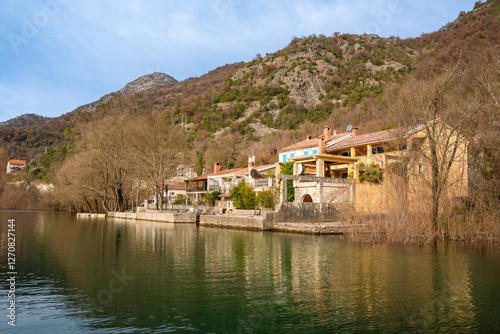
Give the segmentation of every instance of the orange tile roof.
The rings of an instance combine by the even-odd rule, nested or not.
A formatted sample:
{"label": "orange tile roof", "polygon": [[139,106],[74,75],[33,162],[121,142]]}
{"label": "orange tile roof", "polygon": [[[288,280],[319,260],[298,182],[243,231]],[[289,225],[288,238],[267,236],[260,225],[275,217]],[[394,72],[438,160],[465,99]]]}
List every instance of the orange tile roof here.
{"label": "orange tile roof", "polygon": [[26,165],[26,161],[22,160],[12,159],[13,160],[9,160],[9,164],[15,164],[22,165]]}
{"label": "orange tile roof", "polygon": [[[298,150],[308,148],[317,147],[318,145],[318,138],[322,138],[320,137],[316,138],[313,138],[298,142],[286,147],[279,150],[278,149],[278,153],[279,153]],[[349,133],[341,133],[336,135],[332,135],[332,138],[325,143],[326,146],[329,142],[337,140],[345,136],[351,134]]]}
{"label": "orange tile roof", "polygon": [[326,148],[325,151],[334,151],[339,149],[353,147],[361,145],[364,145],[372,143],[379,143],[388,141],[397,138],[393,130],[386,130],[355,136],[337,143],[331,146]]}
{"label": "orange tile roof", "polygon": [[184,190],[186,189],[186,185],[184,182],[183,184],[177,183],[169,183],[167,186],[168,189],[171,190]]}

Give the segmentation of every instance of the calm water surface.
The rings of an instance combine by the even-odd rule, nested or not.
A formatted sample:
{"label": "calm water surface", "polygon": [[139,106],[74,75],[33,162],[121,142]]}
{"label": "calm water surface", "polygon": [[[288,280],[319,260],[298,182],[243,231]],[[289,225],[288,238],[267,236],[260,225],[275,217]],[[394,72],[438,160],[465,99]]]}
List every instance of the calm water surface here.
{"label": "calm water surface", "polygon": [[[434,247],[398,247],[382,245],[359,245],[346,242],[338,237],[252,232],[179,225],[119,220],[78,219],[69,213],[37,212],[0,212],[0,255],[2,290],[1,297],[0,333],[153,333],[176,332],[221,333],[327,333],[405,332],[500,333],[500,251],[497,246],[487,245],[466,246],[456,243]],[[8,326],[7,225],[9,218],[16,218],[16,327]]]}

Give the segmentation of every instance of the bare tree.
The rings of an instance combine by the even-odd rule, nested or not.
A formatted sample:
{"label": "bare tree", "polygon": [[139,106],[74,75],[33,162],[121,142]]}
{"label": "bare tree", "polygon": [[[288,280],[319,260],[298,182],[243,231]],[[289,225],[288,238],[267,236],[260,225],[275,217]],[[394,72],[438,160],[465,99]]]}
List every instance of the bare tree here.
{"label": "bare tree", "polygon": [[130,116],[117,114],[88,124],[83,131],[77,154],[65,163],[58,176],[58,185],[67,189],[62,192],[76,194],[79,199],[72,203],[75,207],[85,207],[89,210],[95,208],[106,212],[113,211],[125,211],[128,202],[130,185],[133,176],[130,152],[130,144],[126,133],[134,123]]}
{"label": "bare tree", "polygon": [[424,134],[422,141],[415,137],[414,142],[409,143],[409,151],[405,163],[410,166],[420,159],[430,168],[430,176],[421,179],[430,191],[430,216],[434,230],[442,238],[446,237],[448,229],[445,220],[440,219],[440,212],[448,196],[448,192],[454,184],[461,182],[467,177],[464,170],[459,171],[455,167],[458,163],[467,159],[467,139],[472,135],[477,128],[477,119],[482,112],[479,101],[474,94],[467,94],[469,87],[466,80],[467,74],[464,69],[461,62],[443,72],[425,80],[409,79],[399,91],[398,100],[391,108],[391,116],[399,129],[403,129],[404,134],[410,138],[408,131],[414,129]]}
{"label": "bare tree", "polygon": [[167,190],[167,180],[174,176],[179,159],[178,153],[184,138],[184,132],[180,131],[179,126],[175,126],[169,123],[160,117],[153,117],[137,119],[129,134],[131,143],[134,168],[134,176],[139,179],[144,181],[152,191],[156,199],[156,209],[163,210],[164,204],[164,195]]}

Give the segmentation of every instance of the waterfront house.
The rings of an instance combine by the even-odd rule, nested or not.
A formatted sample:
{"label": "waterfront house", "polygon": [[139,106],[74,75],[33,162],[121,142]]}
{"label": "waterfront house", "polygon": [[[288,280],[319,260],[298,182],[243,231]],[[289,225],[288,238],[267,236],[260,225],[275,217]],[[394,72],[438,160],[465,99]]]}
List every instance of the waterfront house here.
{"label": "waterfront house", "polygon": [[277,185],[273,176],[276,168],[276,164],[272,164],[259,166],[255,166],[255,155],[250,153],[248,167],[239,168],[235,168],[227,170],[223,169],[217,161],[214,165],[214,172],[197,177],[185,180],[187,185],[187,195],[190,200],[198,202],[202,200],[207,192],[218,191],[222,193],[228,193],[230,189],[237,185],[243,180],[253,186],[255,191],[271,188]]}
{"label": "waterfront house", "polygon": [[26,167],[26,161],[22,160],[12,159],[13,160],[9,160],[7,164],[6,171],[7,174],[20,171],[24,168]]}
{"label": "waterfront house", "polygon": [[[319,143],[318,138],[314,138],[310,135],[308,135],[305,140],[295,143],[279,150],[279,162],[284,163],[288,161],[292,161],[292,159],[304,156],[311,156],[319,153]],[[325,126],[323,132],[322,136],[325,142],[325,146],[328,147],[340,141],[350,138],[352,134],[349,132],[337,134],[336,130],[332,130],[331,126]]]}
{"label": "waterfront house", "polygon": [[[437,149],[446,151],[440,154],[447,156],[452,153],[445,150],[456,150],[450,171],[448,195],[456,197],[467,195],[468,182],[467,177],[467,141],[441,121],[437,119],[427,124],[407,130],[393,129],[364,134],[359,134],[357,127],[352,129],[349,136],[343,134],[334,140],[326,133],[316,140],[317,153],[291,157],[287,155],[286,160],[294,162],[294,175],[303,175],[313,177],[309,182],[294,181],[296,192],[295,202],[354,202],[358,208],[368,212],[383,212],[385,207],[392,205],[407,195],[408,189],[412,190],[412,194],[429,195],[428,186],[431,177],[429,160],[426,155],[430,149],[426,129],[427,125],[439,129]],[[345,184],[345,192],[339,191],[339,184],[331,183],[335,189],[320,187],[318,183],[321,178],[341,180],[354,180],[356,184],[355,197],[352,191],[346,191],[349,187]],[[385,177],[360,184],[373,169]],[[280,162],[284,161],[282,153],[291,152],[292,145],[280,151]],[[406,183],[405,193],[403,195],[401,188],[393,185]],[[313,147],[311,138],[309,146]],[[457,144],[452,146],[449,142]],[[306,146],[306,142],[300,145]]]}

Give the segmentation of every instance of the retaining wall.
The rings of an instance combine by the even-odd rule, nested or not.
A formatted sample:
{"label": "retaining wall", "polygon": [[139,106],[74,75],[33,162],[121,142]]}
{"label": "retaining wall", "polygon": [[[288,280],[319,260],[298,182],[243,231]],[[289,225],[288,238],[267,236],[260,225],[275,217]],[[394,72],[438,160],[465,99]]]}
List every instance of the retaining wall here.
{"label": "retaining wall", "polygon": [[276,212],[266,213],[266,217],[272,224],[281,223],[307,223],[330,222],[334,222],[338,220],[339,206],[331,203],[300,203],[288,202],[280,205],[280,206]]}
{"label": "retaining wall", "polygon": [[131,219],[140,220],[161,222],[176,223],[196,223],[196,213],[183,213],[161,212],[146,212],[130,213],[112,212],[108,214],[108,217],[114,218]]}
{"label": "retaining wall", "polygon": [[272,226],[266,218],[265,216],[251,216],[217,215],[200,215],[200,221],[199,225],[202,226],[220,227],[240,229],[255,230],[271,230]]}

